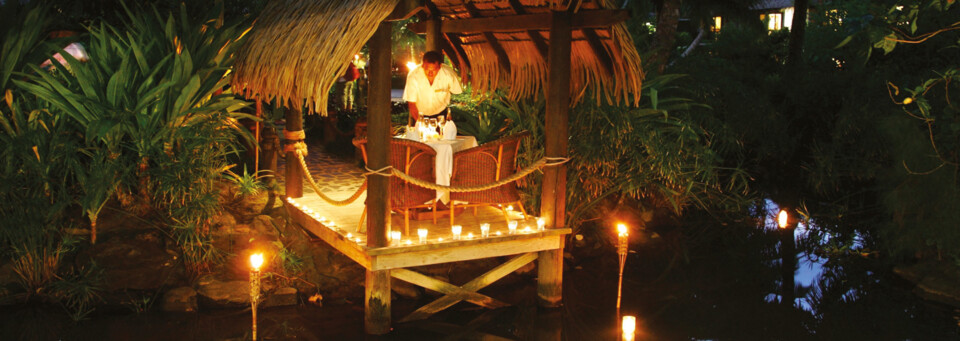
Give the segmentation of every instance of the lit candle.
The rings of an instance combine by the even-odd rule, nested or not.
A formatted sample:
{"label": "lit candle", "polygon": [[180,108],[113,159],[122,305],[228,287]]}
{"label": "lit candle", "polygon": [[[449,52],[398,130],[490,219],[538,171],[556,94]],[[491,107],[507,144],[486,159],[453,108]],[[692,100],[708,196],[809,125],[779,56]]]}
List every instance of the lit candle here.
{"label": "lit candle", "polygon": [[508,211],[513,211],[513,207],[512,205],[508,205],[506,209]]}
{"label": "lit candle", "polygon": [[481,233],[481,237],[485,238],[489,237],[490,231],[490,224],[488,223],[484,223],[480,225]]}
{"label": "lit candle", "polygon": [[427,240],[428,230],[424,228],[421,228],[417,230],[417,231],[419,239],[419,243],[421,244],[425,244]]}
{"label": "lit candle", "polygon": [[407,245],[412,245],[412,241],[410,240],[404,240],[404,244]]}
{"label": "lit candle", "polygon": [[460,225],[453,225],[451,229],[452,234],[454,240],[460,240],[461,238],[462,226]]}
{"label": "lit candle", "polygon": [[517,233],[518,222],[516,221],[510,221],[508,224],[508,234],[512,235]]}
{"label": "lit candle", "polygon": [[531,226],[525,226],[523,230],[521,231],[524,233],[531,233],[533,232],[531,228],[529,227]]}
{"label": "lit candle", "polygon": [[544,218],[540,217],[539,219],[538,217],[536,221],[537,225],[537,230],[540,231],[544,231],[545,227],[545,223],[546,223]]}
{"label": "lit candle", "polygon": [[473,232],[469,233],[468,233],[466,237],[468,239],[473,239],[474,235],[471,233]]}
{"label": "lit candle", "polygon": [[352,238],[352,233],[347,232],[349,233],[346,234],[346,238]]}
{"label": "lit candle", "polygon": [[402,237],[401,231],[392,231],[390,232],[391,240],[395,243],[399,243]]}
{"label": "lit candle", "polygon": [[636,317],[632,316],[623,316],[622,321],[622,340],[627,341],[633,341],[635,337],[636,323]]}
{"label": "lit candle", "polygon": [[362,239],[359,237],[358,236],[355,240],[356,243],[358,244],[362,243]]}
{"label": "lit candle", "polygon": [[498,236],[501,236],[502,234],[502,232],[498,230],[499,231],[497,231],[494,233]]}
{"label": "lit candle", "polygon": [[439,237],[438,240],[438,242],[443,242],[443,238],[441,237]]}

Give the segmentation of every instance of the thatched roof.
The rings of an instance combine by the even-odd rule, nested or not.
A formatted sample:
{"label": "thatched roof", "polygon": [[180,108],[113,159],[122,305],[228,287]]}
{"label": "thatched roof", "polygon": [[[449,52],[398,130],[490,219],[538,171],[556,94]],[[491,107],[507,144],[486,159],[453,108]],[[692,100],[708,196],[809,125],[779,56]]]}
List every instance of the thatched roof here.
{"label": "thatched roof", "polygon": [[[612,103],[638,103],[643,75],[639,56],[623,23],[603,24],[618,21],[600,17],[614,13],[615,4],[609,0],[428,0],[422,2],[422,17],[439,16],[444,22],[443,51],[460,68],[463,81],[471,83],[474,93],[482,93],[502,88],[512,98],[535,96],[545,88],[547,75],[546,51],[550,41],[549,26],[522,21],[541,19],[552,10],[571,10],[575,15],[592,16],[573,27],[571,53],[571,102],[576,103],[586,95]],[[237,60],[234,86],[242,89],[250,97],[257,96],[262,99],[306,100],[314,110],[325,114],[328,89],[344,71],[352,57],[373,34],[378,24],[388,16],[399,0],[274,0],[263,12]],[[497,24],[484,24],[469,19],[496,18]],[[510,20],[521,25],[502,25]]]}

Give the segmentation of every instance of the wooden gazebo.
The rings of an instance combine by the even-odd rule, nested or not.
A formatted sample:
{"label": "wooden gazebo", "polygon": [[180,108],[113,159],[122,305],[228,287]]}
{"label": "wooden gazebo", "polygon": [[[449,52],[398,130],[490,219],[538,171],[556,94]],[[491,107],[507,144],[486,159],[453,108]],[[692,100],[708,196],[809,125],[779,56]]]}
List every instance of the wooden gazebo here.
{"label": "wooden gazebo", "polygon": [[[464,82],[470,82],[475,93],[502,89],[512,98],[540,95],[541,88],[546,99],[546,157],[563,158],[568,154],[568,108],[586,96],[613,103],[637,104],[643,77],[639,57],[622,22],[628,18],[613,0],[354,0],[272,0],[258,20],[238,58],[232,85],[252,98],[290,103],[284,133],[287,145],[286,189],[287,207],[294,221],[366,268],[365,329],[370,334],[387,334],[391,325],[391,276],[447,295],[409,315],[405,320],[420,319],[463,300],[487,307],[499,307],[504,303],[478,293],[479,289],[534,260],[538,260],[538,297],[542,306],[555,307],[561,304],[564,238],[571,231],[564,226],[567,172],[564,165],[544,168],[539,218],[545,219],[546,229],[542,231],[430,244],[390,245],[388,233],[391,229],[388,177],[375,175],[368,176],[365,237],[362,242],[349,227],[352,223],[340,221],[336,226],[319,217],[323,202],[313,206],[303,203],[303,173],[296,161],[303,141],[301,103],[307,103],[310,111],[325,115],[327,92],[358,50],[366,43],[370,54],[367,74],[369,78],[367,168],[375,170],[388,166],[390,110],[391,22],[417,16],[421,19],[412,29],[426,34],[427,50],[442,50],[457,67]],[[508,262],[461,286],[446,283],[408,269],[415,266],[514,255]],[[344,212],[352,209],[333,208],[329,211]],[[489,222],[503,220],[496,214]]]}

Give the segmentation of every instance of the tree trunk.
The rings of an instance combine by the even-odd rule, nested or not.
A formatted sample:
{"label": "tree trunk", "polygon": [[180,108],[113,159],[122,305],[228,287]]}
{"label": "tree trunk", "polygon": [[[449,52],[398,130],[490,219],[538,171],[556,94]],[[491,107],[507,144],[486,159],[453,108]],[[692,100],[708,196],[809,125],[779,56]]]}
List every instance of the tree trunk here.
{"label": "tree trunk", "polygon": [[809,0],[794,0],[794,11],[790,36],[788,57],[787,59],[788,65],[793,66],[797,65],[802,59],[802,53],[804,41],[805,30]]}
{"label": "tree trunk", "polygon": [[667,65],[668,59],[674,48],[676,41],[676,33],[679,21],[680,9],[683,0],[664,0],[657,14],[657,23],[653,41],[653,53],[649,64],[650,68],[656,68],[661,74]]}

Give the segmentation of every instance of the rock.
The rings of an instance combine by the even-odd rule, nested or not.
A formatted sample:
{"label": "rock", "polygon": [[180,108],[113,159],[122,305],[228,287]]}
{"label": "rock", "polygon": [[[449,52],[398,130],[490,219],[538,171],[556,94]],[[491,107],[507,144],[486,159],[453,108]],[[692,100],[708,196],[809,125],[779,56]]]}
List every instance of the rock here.
{"label": "rock", "polygon": [[18,276],[14,270],[12,262],[8,262],[0,265],[0,288],[5,287],[18,281]]}
{"label": "rock", "polygon": [[229,281],[225,282],[213,280],[205,284],[200,284],[198,292],[200,305],[215,308],[238,308],[250,305],[250,285],[248,281]]}
{"label": "rock", "polygon": [[85,251],[85,256],[96,262],[104,270],[103,274],[106,291],[127,290],[156,290],[164,286],[174,286],[183,282],[183,267],[179,264],[176,253],[170,254],[165,238],[156,231],[137,231],[133,233],[116,234],[98,243]]}
{"label": "rock", "polygon": [[197,301],[197,293],[192,287],[180,287],[169,290],[165,293],[162,299],[161,306],[162,311],[167,312],[195,312],[198,310]]}
{"label": "rock", "polygon": [[277,235],[277,230],[271,217],[267,215],[259,215],[254,218],[250,225],[251,229],[262,235],[272,236]]}
{"label": "rock", "polygon": [[221,211],[220,214],[210,219],[210,226],[213,228],[214,234],[227,234],[234,233],[234,228],[237,224],[236,218],[230,213],[226,211]]}
{"label": "rock", "polygon": [[391,282],[391,289],[397,296],[401,297],[415,300],[421,298],[421,293],[417,286],[411,284],[404,281],[393,278]]}
{"label": "rock", "polygon": [[903,265],[898,265],[893,268],[893,272],[897,275],[906,280],[915,284],[917,284],[923,279],[922,273],[917,266]]}
{"label": "rock", "polygon": [[263,307],[288,306],[293,306],[298,304],[298,293],[297,289],[289,287],[282,287],[271,292],[265,299],[263,303]]}
{"label": "rock", "polygon": [[947,304],[956,307],[960,306],[960,287],[957,286],[956,282],[941,276],[927,276],[919,283],[915,289],[918,295],[926,299]]}

